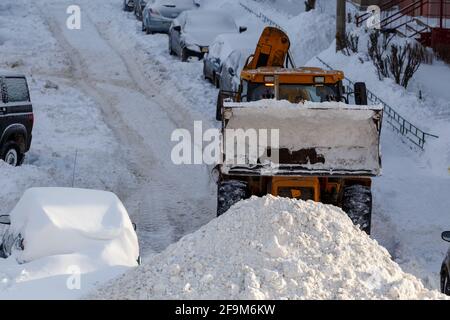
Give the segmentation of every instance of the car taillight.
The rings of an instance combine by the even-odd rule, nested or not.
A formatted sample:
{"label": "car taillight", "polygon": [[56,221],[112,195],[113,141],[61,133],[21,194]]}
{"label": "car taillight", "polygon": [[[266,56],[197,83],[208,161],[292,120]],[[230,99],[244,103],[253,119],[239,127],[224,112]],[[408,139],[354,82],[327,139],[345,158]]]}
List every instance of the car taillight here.
{"label": "car taillight", "polygon": [[28,120],[33,126],[34,122],[34,114],[32,113],[28,115]]}

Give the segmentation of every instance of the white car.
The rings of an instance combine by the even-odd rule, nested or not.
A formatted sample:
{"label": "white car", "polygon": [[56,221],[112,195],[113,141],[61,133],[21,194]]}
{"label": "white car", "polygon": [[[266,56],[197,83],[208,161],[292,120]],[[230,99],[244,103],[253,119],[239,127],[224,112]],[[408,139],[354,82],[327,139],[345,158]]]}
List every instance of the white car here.
{"label": "white car", "polygon": [[4,235],[0,247],[0,254],[3,258],[14,257],[19,264],[28,263],[44,258],[74,254],[82,254],[90,257],[94,261],[99,261],[103,264],[133,267],[139,263],[139,248],[137,236],[132,223],[125,208],[117,196],[109,192],[83,189],[61,188],[33,188],[26,191],[9,216],[1,216],[0,223],[11,223]]}
{"label": "white car", "polygon": [[150,0],[143,11],[142,30],[148,34],[159,32],[162,33],[168,33],[171,24],[174,19],[178,17],[181,12],[198,8],[200,6],[199,3],[193,0]]}
{"label": "white car", "polygon": [[247,57],[253,53],[258,41],[259,35],[246,32],[242,34],[222,34],[217,36],[209,48],[209,52],[204,56],[203,63],[204,65],[203,72],[205,79],[209,79],[218,89],[220,86],[220,76],[224,63],[233,51],[238,51],[243,52],[243,55]]}
{"label": "white car", "polygon": [[181,57],[181,61],[187,61],[189,57],[197,57],[201,59],[209,50],[209,46],[218,35],[229,33],[242,33],[248,29],[245,27],[238,27],[233,17],[229,14],[223,11],[215,10],[190,10],[182,12],[173,22],[169,30],[169,51],[172,55],[176,54]]}

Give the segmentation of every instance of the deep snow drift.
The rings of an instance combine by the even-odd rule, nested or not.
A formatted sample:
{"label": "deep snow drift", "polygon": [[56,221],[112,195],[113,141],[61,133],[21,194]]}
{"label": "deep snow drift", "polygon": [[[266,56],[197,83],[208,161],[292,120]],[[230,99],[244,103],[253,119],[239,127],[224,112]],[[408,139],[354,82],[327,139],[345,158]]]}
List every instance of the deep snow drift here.
{"label": "deep snow drift", "polygon": [[436,299],[445,297],[436,291],[428,291],[415,276],[404,273],[398,265],[392,261],[387,251],[352,224],[351,220],[339,208],[310,201],[306,202],[290,199],[267,196],[262,198],[254,197],[236,204],[223,216],[214,220],[194,233],[185,237],[148,261],[145,265],[134,270],[97,292],[97,298],[106,299],[277,299]]}

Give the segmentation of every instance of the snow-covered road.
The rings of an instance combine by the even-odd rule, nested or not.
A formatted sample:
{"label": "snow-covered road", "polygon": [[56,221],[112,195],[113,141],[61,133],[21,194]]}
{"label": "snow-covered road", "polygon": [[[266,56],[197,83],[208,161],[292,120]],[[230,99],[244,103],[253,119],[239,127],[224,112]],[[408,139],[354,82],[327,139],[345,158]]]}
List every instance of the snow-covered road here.
{"label": "snow-covered road", "polygon": [[[199,116],[187,111],[187,106],[181,105],[154,82],[150,81],[142,71],[143,59],[134,47],[128,47],[109,34],[101,21],[104,12],[93,6],[91,11],[91,0],[81,4],[83,11],[82,30],[70,30],[65,27],[67,16],[65,11],[71,1],[56,1],[41,6],[41,13],[45,18],[53,35],[70,59],[70,72],[64,76],[72,81],[97,103],[106,122],[113,130],[121,146],[123,166],[127,166],[137,179],[137,184],[133,187],[123,185],[124,190],[118,190],[138,227],[138,232],[143,255],[153,251],[160,251],[183,235],[196,229],[211,219],[215,203],[213,195],[214,190],[210,177],[210,168],[203,166],[175,166],[170,159],[171,146],[170,139],[172,131],[177,128],[191,129],[195,120],[204,120]],[[114,9],[121,13],[119,6]]]}

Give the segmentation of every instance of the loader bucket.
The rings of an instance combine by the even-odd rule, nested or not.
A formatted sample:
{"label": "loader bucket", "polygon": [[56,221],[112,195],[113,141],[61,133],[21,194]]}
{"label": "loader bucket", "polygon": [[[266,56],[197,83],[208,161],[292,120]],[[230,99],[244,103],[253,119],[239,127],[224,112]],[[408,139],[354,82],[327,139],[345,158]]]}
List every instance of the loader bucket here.
{"label": "loader bucket", "polygon": [[[224,161],[221,169],[225,174],[278,175],[334,175],[375,176],[381,173],[381,161],[379,148],[382,113],[382,106],[354,106],[336,102],[294,104],[287,101],[262,100],[247,103],[224,102],[223,145]],[[255,132],[258,140],[255,147]]]}

